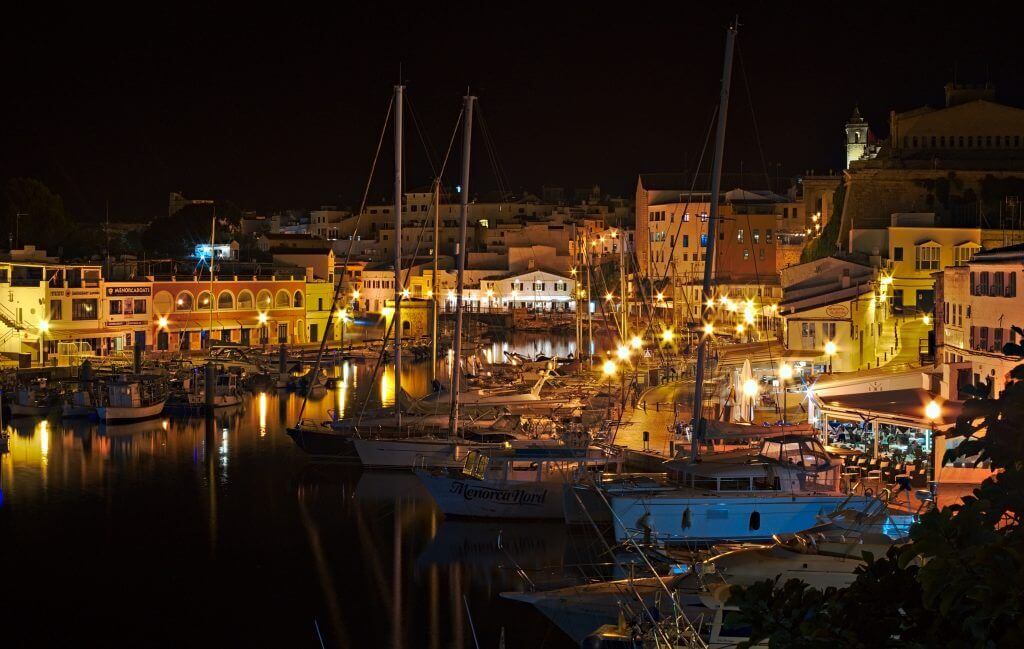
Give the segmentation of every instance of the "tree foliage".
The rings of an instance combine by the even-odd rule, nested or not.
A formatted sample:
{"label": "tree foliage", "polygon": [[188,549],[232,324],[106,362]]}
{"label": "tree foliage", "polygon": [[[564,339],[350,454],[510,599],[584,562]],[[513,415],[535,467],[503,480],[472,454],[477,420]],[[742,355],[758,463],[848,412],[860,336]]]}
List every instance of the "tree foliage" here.
{"label": "tree foliage", "polygon": [[141,235],[141,241],[143,248],[149,256],[182,256],[193,252],[195,245],[210,241],[212,220],[215,214],[217,219],[217,240],[222,243],[231,239],[231,233],[240,225],[241,211],[231,202],[224,202],[213,205],[191,204],[172,215],[155,219]]}
{"label": "tree foliage", "polygon": [[[851,587],[820,592],[795,579],[782,584],[767,580],[746,589],[734,587],[732,601],[740,606],[739,616],[753,627],[752,643],[767,641],[771,647],[1012,647],[1024,646],[1024,539],[1021,524],[1024,501],[1024,365],[1013,368],[1000,398],[975,397],[967,401],[951,435],[966,438],[952,454],[991,463],[996,472],[958,504],[927,512],[911,529],[909,543],[891,549],[883,559],[868,558]],[[1024,347],[1010,343],[1003,348],[1006,355],[1024,357]]]}
{"label": "tree foliage", "polygon": [[73,236],[73,225],[66,212],[62,198],[38,180],[30,178],[12,178],[5,183],[0,200],[0,235],[4,240],[4,244],[13,239],[16,248],[26,244],[47,250],[51,255]]}
{"label": "tree foliage", "polygon": [[834,254],[840,238],[843,207],[845,199],[846,185],[844,180],[836,190],[833,196],[833,203],[830,220],[823,227],[819,236],[809,239],[801,253],[801,263],[813,261],[827,257]]}

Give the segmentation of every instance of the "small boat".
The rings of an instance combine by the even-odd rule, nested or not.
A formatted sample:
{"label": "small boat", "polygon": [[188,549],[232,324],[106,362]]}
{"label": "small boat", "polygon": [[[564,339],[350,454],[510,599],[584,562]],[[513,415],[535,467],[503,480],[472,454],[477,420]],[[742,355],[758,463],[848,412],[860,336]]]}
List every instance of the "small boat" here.
{"label": "small boat", "polygon": [[159,415],[163,410],[168,398],[167,382],[163,377],[122,375],[104,384],[105,391],[103,403],[97,406],[96,411],[99,419],[106,422],[142,420]]}
{"label": "small boat", "polygon": [[91,385],[88,383],[73,383],[66,386],[63,396],[62,409],[62,418],[68,418],[87,417],[96,413],[96,404]]}
{"label": "small boat", "polygon": [[[193,368],[180,379],[180,388],[174,392],[168,403],[168,407],[184,409],[191,411],[201,411],[207,409],[206,369],[204,365]],[[234,406],[240,404],[243,396],[239,384],[239,377],[240,371],[218,366],[215,384],[213,388],[212,405],[214,409]]]}
{"label": "small boat", "polygon": [[539,447],[519,449],[503,447],[470,450],[460,468],[452,471],[438,471],[416,470],[416,474],[428,489],[437,505],[446,516],[478,518],[520,519],[565,519],[565,488],[588,470],[602,468],[610,462],[609,456],[599,447],[575,448],[563,446]]}
{"label": "small boat", "polygon": [[49,387],[45,379],[41,379],[29,385],[23,385],[18,388],[14,400],[9,404],[11,417],[28,416],[44,417],[61,412],[61,398],[59,392]]}

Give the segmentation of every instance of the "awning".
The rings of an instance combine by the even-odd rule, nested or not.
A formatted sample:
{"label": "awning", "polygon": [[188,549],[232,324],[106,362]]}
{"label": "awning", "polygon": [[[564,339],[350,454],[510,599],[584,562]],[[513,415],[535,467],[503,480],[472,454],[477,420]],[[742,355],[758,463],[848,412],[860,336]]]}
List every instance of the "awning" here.
{"label": "awning", "polygon": [[[168,326],[168,330],[172,333],[177,333],[183,331],[202,331],[210,329],[210,321],[206,320],[199,322],[191,321],[181,326],[176,326],[173,323]],[[223,321],[219,320],[214,320],[213,325],[213,330],[216,331],[227,329],[235,329],[241,326],[238,321],[228,320]]]}
{"label": "awning", "polygon": [[946,400],[941,397],[921,388],[868,392],[820,398],[820,407],[826,415],[858,422],[866,418],[887,424],[925,428],[930,427],[932,423],[925,415],[925,409],[928,403],[933,400],[940,405],[940,417],[934,422],[936,427],[946,427],[954,424],[963,409],[963,402]]}
{"label": "awning", "polygon": [[708,420],[706,423],[707,429],[704,436],[709,439],[721,440],[755,438],[769,438],[787,435],[801,435],[806,436],[816,434],[814,428],[808,424],[788,425],[784,426],[776,425],[768,426],[745,424],[714,420]]}
{"label": "awning", "polygon": [[[127,327],[118,329],[102,328],[78,329],[62,329],[51,327],[45,334],[45,340],[50,341],[52,340],[61,341],[96,338],[104,338],[121,337],[135,330]],[[139,326],[139,330],[144,330],[145,326]]]}

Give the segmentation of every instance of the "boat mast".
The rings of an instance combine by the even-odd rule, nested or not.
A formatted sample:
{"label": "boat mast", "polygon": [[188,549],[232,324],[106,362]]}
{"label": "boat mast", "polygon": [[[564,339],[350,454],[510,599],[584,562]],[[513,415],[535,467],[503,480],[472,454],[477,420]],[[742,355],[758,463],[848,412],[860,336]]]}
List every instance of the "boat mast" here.
{"label": "boat mast", "polygon": [[436,372],[438,355],[437,351],[438,334],[437,330],[438,324],[438,308],[439,300],[438,296],[439,288],[437,279],[438,275],[439,236],[440,206],[440,186],[441,180],[439,176],[435,183],[434,208],[435,213],[433,245],[432,290],[433,299],[432,318],[432,351],[431,376],[432,380],[436,380]]}
{"label": "boat mast", "polygon": [[394,197],[395,223],[394,282],[394,310],[392,324],[394,331],[394,385],[396,425],[401,432],[402,418],[400,402],[401,389],[401,369],[402,365],[401,350],[402,334],[401,307],[402,289],[401,280],[402,240],[402,213],[403,191],[402,175],[403,155],[403,102],[404,85],[395,85],[394,90],[395,121]]}
{"label": "boat mast", "polygon": [[210,322],[208,338],[208,348],[212,351],[213,334],[215,301],[214,292],[214,282],[215,236],[216,218],[215,207],[214,210],[211,225],[210,260],[210,298],[211,302],[210,307]]}
{"label": "boat mast", "polygon": [[[719,198],[722,166],[731,80],[733,54],[738,27],[738,19],[734,19],[727,32],[721,90],[717,121],[711,184],[710,211],[708,223],[707,244],[702,289],[702,300],[703,318],[706,323],[711,321],[713,310],[709,305],[713,304],[712,271],[715,258],[716,227],[719,217]],[[706,359],[706,349],[709,335],[701,335],[697,350],[693,410],[693,431],[691,437],[691,461],[697,461],[706,423],[703,414],[703,387]]]}
{"label": "boat mast", "polygon": [[466,93],[464,110],[465,114],[463,133],[462,169],[460,193],[460,216],[458,258],[456,289],[456,313],[454,333],[451,391],[451,404],[449,424],[449,435],[454,436],[458,430],[461,371],[460,365],[462,348],[463,298],[464,276],[467,255],[466,242],[467,237],[468,203],[470,171],[471,136],[472,128],[473,108],[476,97]]}
{"label": "boat mast", "polygon": [[627,289],[626,270],[625,264],[626,262],[625,247],[627,236],[625,231],[620,222],[619,233],[619,255],[620,289],[621,295],[620,302],[620,306],[622,310],[621,319],[620,337],[623,345],[629,345],[628,324],[628,313],[629,305]]}

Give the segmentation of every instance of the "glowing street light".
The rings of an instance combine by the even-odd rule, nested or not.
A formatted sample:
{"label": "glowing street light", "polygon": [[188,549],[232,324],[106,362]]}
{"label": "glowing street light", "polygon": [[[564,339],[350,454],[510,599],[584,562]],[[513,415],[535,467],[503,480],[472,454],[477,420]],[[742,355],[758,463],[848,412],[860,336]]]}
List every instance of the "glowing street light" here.
{"label": "glowing street light", "polygon": [[931,400],[925,407],[925,415],[932,423],[934,426],[935,421],[941,416],[941,409],[939,405],[935,400]]}
{"label": "glowing street light", "polygon": [[931,325],[931,317],[927,314],[922,317],[923,324],[927,326]]}
{"label": "glowing street light", "polygon": [[640,350],[643,345],[642,339],[638,336],[633,336],[630,342],[630,346],[635,350]]}
{"label": "glowing street light", "polygon": [[355,300],[359,299],[360,295],[360,291],[358,289],[354,289],[352,292],[352,299]]}
{"label": "glowing street light", "polygon": [[164,316],[162,316],[158,318],[158,327],[161,329],[167,329],[168,325],[168,318]]}
{"label": "glowing street light", "polygon": [[266,324],[268,320],[268,315],[264,312],[260,312],[257,317],[258,321],[259,324],[264,325]]}
{"label": "glowing street light", "polygon": [[828,367],[828,373],[831,374],[832,372],[832,359],[836,354],[838,349],[836,344],[832,341],[827,341],[824,348],[824,352],[827,357],[829,362]]}
{"label": "glowing street light", "polygon": [[[941,406],[933,399],[925,406],[925,416],[929,419],[930,423],[929,437],[926,440],[926,451],[932,452],[936,428],[936,421],[941,415]],[[929,457],[927,470],[928,474],[927,480],[931,486],[934,479],[934,458]]]}
{"label": "glowing street light", "polygon": [[664,293],[660,292],[656,294],[656,297],[657,301],[662,302],[664,301]]}
{"label": "glowing street light", "polygon": [[406,288],[401,291],[401,298],[403,299],[407,299],[411,296],[409,289]]}
{"label": "glowing street light", "polygon": [[44,319],[39,321],[38,328],[41,333],[45,333],[49,331],[50,325],[48,320]]}
{"label": "glowing street light", "polygon": [[619,345],[616,352],[619,359],[625,361],[630,357],[630,348],[625,345]]}
{"label": "glowing street light", "polygon": [[662,337],[663,341],[667,344],[672,342],[674,338],[674,331],[670,328],[666,328],[662,333]]}
{"label": "glowing street light", "polygon": [[745,325],[742,323],[740,323],[736,325],[736,333],[739,334],[743,334],[745,331]]}
{"label": "glowing street light", "polygon": [[617,370],[617,366],[615,362],[609,359],[605,361],[602,368],[605,375],[609,377],[615,374]]}
{"label": "glowing street light", "polygon": [[750,378],[743,383],[742,387],[743,393],[746,397],[751,398],[757,395],[758,391],[758,385],[756,379]]}
{"label": "glowing street light", "polygon": [[780,388],[782,392],[782,419],[784,423],[786,419],[787,408],[788,410],[786,383],[793,378],[793,370],[792,366],[784,362],[779,365]]}
{"label": "glowing street light", "polygon": [[714,334],[714,325],[710,322],[706,322],[703,326],[703,330],[704,334],[709,336]]}
{"label": "glowing street light", "polygon": [[614,295],[611,292],[607,292],[605,296],[606,301],[611,301],[614,299]]}

